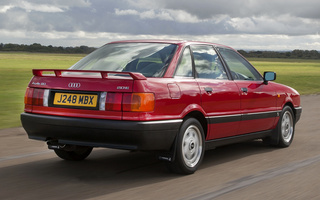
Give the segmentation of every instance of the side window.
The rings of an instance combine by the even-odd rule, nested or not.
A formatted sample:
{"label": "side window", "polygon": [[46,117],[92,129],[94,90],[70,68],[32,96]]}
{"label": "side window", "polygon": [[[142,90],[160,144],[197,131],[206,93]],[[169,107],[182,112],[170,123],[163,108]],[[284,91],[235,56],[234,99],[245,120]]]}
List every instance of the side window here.
{"label": "side window", "polygon": [[231,72],[231,74],[234,80],[255,80],[253,81],[263,80],[263,79],[259,73],[242,57],[236,52],[232,50],[228,49],[219,48],[219,51],[229,68]]}
{"label": "side window", "polygon": [[192,60],[191,56],[190,49],[187,47],[184,51],[181,59],[176,71],[175,76],[178,77],[193,77],[192,68]]}
{"label": "side window", "polygon": [[206,46],[200,45],[202,46],[198,46],[194,45],[196,46],[191,46],[193,53],[195,65],[195,69],[197,76],[197,78],[218,79],[227,79],[227,76],[224,68],[217,54],[213,48],[212,46]]}

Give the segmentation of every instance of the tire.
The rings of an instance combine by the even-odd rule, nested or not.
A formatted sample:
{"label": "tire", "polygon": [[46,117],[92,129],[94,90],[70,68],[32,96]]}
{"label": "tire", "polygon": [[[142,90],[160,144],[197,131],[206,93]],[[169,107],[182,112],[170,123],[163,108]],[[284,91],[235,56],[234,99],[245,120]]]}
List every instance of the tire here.
{"label": "tire", "polygon": [[268,138],[266,138],[265,142],[272,145],[273,146],[285,148],[290,146],[292,142],[294,137],[295,125],[295,118],[292,110],[290,106],[285,106],[282,111],[276,128],[273,133],[274,135]]}
{"label": "tire", "polygon": [[193,174],[197,169],[202,161],[204,155],[205,145],[204,136],[204,132],[202,127],[198,120],[192,118],[188,118],[182,125],[180,129],[176,139],[177,139],[175,149],[176,153],[175,158],[172,162],[167,163],[168,168],[173,172],[181,174]]}
{"label": "tire", "polygon": [[281,147],[289,147],[291,144],[293,140],[295,127],[294,116],[292,109],[288,106],[285,106],[281,114],[281,116],[279,120],[277,129],[279,137],[279,142],[278,146]]}
{"label": "tire", "polygon": [[72,161],[79,161],[83,160],[89,156],[92,151],[93,148],[92,147],[78,146],[73,146],[75,147],[71,149],[73,150],[54,149],[56,155],[62,159]]}

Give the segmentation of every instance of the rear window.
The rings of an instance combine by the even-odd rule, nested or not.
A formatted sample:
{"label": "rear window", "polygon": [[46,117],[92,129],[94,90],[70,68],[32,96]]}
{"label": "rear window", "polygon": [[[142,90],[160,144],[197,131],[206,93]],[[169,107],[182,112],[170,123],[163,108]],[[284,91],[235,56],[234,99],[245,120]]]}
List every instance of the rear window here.
{"label": "rear window", "polygon": [[177,45],[172,44],[154,43],[115,43],[111,44],[108,44],[98,49],[82,59],[69,69],[76,70],[89,70],[106,71],[129,72],[138,72],[142,73],[145,77],[162,77],[171,61],[172,57],[175,52]]}

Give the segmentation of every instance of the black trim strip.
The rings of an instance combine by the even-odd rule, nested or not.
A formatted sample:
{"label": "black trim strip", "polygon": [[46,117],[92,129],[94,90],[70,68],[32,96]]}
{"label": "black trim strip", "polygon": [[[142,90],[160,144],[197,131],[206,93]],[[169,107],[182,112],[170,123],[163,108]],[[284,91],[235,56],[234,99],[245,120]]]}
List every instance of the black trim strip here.
{"label": "black trim strip", "polygon": [[205,141],[205,146],[206,150],[213,149],[217,147],[231,144],[236,143],[243,142],[251,140],[265,138],[272,135],[272,131],[274,130],[268,130],[264,131],[246,134],[233,136],[229,137],[216,139],[207,141]]}
{"label": "black trim strip", "polygon": [[233,115],[219,116],[207,117],[207,120],[209,124],[224,123],[235,122],[239,121],[252,120],[258,119],[273,118],[278,117],[281,111],[272,111],[270,112],[253,113],[249,113],[243,114]]}
{"label": "black trim strip", "polygon": [[279,111],[275,111],[271,112],[267,112],[259,113],[254,113],[246,114],[242,115],[242,120],[253,120],[257,119],[272,118],[279,116]]}
{"label": "black trim strip", "polygon": [[242,115],[238,114],[240,115],[234,115],[220,116],[208,117],[208,120],[209,124],[224,123],[232,122],[241,121],[242,117]]}

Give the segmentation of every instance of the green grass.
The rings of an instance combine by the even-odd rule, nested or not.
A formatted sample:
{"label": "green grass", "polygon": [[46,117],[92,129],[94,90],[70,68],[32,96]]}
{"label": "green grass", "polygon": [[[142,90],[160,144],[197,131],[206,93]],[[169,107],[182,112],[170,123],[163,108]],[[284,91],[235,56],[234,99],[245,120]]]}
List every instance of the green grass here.
{"label": "green grass", "polygon": [[[20,115],[23,111],[24,94],[27,86],[32,76],[32,69],[49,68],[57,69],[59,68],[66,69],[81,59],[85,55],[73,54],[52,54],[30,53],[2,53],[0,55],[0,129],[20,126]],[[277,82],[285,84],[295,88],[302,94],[309,94],[320,93],[320,60],[306,60],[274,59],[250,59],[252,64],[262,73],[265,71],[275,71],[277,74]]]}
{"label": "green grass", "polygon": [[23,112],[24,103],[24,96],[26,88],[32,76],[32,68],[60,68],[65,69],[69,67],[82,58],[84,55],[55,54],[24,53],[0,53],[0,129],[20,126],[20,113]]}
{"label": "green grass", "polygon": [[320,93],[320,60],[310,60],[288,59],[260,59],[254,58],[256,59],[250,59],[250,62],[257,68],[259,72],[263,74],[264,71],[273,71],[277,73],[277,78],[275,82],[281,83],[287,85],[296,89],[299,93],[303,95],[310,94],[315,94]]}

